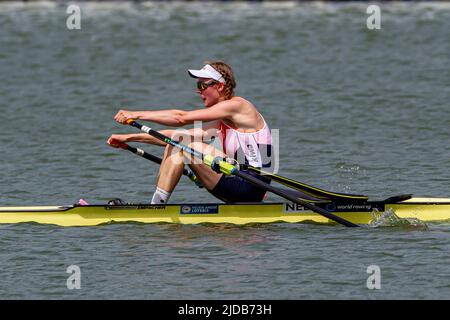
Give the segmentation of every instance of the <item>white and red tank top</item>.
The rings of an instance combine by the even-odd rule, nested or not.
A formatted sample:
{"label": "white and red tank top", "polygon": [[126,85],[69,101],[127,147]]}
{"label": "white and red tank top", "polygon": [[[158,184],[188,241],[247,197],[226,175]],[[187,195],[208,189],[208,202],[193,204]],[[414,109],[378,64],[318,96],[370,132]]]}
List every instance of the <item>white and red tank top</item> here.
{"label": "white and red tank top", "polygon": [[222,121],[219,122],[218,129],[220,136],[224,153],[229,157],[233,158],[241,164],[246,164],[254,167],[261,168],[270,166],[272,150],[272,136],[271,131],[263,117],[261,116],[264,123],[264,127],[256,132],[244,133],[234,129]]}

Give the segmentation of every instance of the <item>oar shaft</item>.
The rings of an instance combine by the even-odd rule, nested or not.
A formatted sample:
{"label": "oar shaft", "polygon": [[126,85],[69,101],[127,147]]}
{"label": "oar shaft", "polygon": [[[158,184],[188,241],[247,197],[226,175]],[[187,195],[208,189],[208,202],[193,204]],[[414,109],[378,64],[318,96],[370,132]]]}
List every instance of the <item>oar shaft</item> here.
{"label": "oar shaft", "polygon": [[[276,194],[286,199],[310,209],[315,212],[343,225],[349,227],[358,227],[358,225],[354,224],[310,203],[303,201],[268,184],[250,175],[238,170],[236,167],[224,161],[220,161],[219,166],[221,171],[226,174],[232,174],[240,177],[254,184],[262,189]],[[199,152],[191,148],[173,140],[170,138],[146,126],[140,124],[131,119],[126,122],[128,124],[135,127],[144,132],[166,143],[179,148],[193,156],[203,160],[204,163],[211,166],[214,160],[212,156],[206,156]]]}
{"label": "oar shaft", "polygon": [[147,126],[138,123],[134,121],[128,121],[128,124],[135,127],[140,130],[164,142],[173,146],[181,149],[198,158],[203,160],[203,154],[189,147],[179,143],[179,142],[175,141],[159,132],[154,130]]}
{"label": "oar shaft", "polygon": [[158,157],[148,153],[139,148],[134,147],[127,145],[127,147],[126,149],[137,155],[138,155],[146,159],[154,162],[158,164],[160,164],[162,163],[162,159]]}
{"label": "oar shaft", "polygon": [[[162,159],[158,157],[148,153],[143,150],[139,148],[134,147],[122,142],[115,140],[114,144],[122,149],[127,150],[146,159],[154,162],[158,164],[162,164]],[[193,181],[197,186],[201,188],[203,187],[201,183],[192,171],[185,168],[184,167],[183,174]]]}

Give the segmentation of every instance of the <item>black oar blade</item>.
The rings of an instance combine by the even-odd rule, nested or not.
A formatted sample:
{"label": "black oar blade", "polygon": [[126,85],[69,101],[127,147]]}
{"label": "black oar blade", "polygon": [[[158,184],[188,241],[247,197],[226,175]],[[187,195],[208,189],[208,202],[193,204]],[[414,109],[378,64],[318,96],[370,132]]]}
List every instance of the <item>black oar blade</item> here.
{"label": "black oar blade", "polygon": [[292,195],[270,185],[265,183],[253,176],[248,174],[241,171],[236,171],[235,175],[240,177],[268,191],[278,195],[282,197],[295,203],[299,204],[336,222],[348,227],[358,227],[358,225],[346,220],[339,217],[323,209],[312,204],[302,200]]}
{"label": "black oar blade", "polygon": [[263,170],[249,166],[245,166],[245,168],[256,173],[263,175],[268,178],[290,188],[303,192],[313,197],[318,198],[325,200],[344,201],[368,201],[368,196],[363,195],[351,194],[339,193],[322,189],[306,184],[302,182],[290,179],[283,176],[278,175],[263,171]]}

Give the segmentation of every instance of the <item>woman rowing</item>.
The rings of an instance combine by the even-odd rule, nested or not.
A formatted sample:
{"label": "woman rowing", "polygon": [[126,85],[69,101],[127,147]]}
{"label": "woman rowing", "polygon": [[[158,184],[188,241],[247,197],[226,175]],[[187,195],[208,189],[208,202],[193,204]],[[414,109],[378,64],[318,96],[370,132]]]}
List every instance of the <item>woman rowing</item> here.
{"label": "woman rowing", "polygon": [[[135,111],[121,110],[114,116],[117,123],[126,124],[129,119],[149,121],[167,126],[176,127],[192,124],[197,121],[206,122],[201,128],[194,128],[187,131],[190,143],[186,143],[183,136],[183,142],[199,152],[210,154],[214,157],[227,157],[254,167],[261,168],[271,163],[264,160],[271,156],[272,137],[268,125],[252,103],[245,99],[234,95],[236,84],[231,67],[226,63],[219,61],[211,61],[199,70],[188,70],[189,75],[197,80],[197,92],[204,103],[205,109],[189,111],[171,109],[154,111]],[[185,160],[189,160],[188,164],[206,189],[216,197],[226,202],[258,202],[263,200],[265,191],[247,181],[235,176],[229,176],[215,171],[205,164],[195,162],[189,155],[178,149],[144,133],[136,134],[112,134],[107,143],[116,148],[115,141],[128,142],[140,142],[165,146],[165,150],[157,181],[157,186],[152,198],[152,204],[162,204],[167,203],[183,172]],[[222,151],[203,142],[212,136],[219,136],[222,144]],[[173,138],[178,134],[177,129],[159,131],[165,135]],[[270,183],[270,179],[248,172],[265,182]]]}

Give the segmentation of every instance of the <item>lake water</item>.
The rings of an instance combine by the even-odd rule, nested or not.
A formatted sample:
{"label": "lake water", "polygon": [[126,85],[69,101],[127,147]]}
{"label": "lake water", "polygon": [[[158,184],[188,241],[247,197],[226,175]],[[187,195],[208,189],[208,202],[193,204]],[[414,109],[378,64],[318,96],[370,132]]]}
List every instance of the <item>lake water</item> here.
{"label": "lake water", "polygon": [[[186,69],[201,67],[206,59],[223,59],[233,66],[238,84],[236,93],[254,102],[272,128],[280,129],[280,174],[329,190],[366,194],[376,200],[403,193],[449,197],[450,165],[450,3],[381,3],[381,30],[368,30],[366,24],[368,3],[333,4],[329,3],[81,3],[81,30],[67,30],[67,4],[41,3],[0,3],[0,171],[0,206],[74,204],[80,197],[91,203],[103,203],[117,196],[131,202],[150,202],[158,166],[129,153],[108,147],[105,142],[111,133],[137,132],[112,121],[117,109],[201,108],[201,103]],[[237,227],[230,225],[170,225],[116,224],[85,228],[65,228],[33,224],[0,225],[0,299],[23,299],[88,298],[139,299],[450,299],[450,222],[429,223],[427,228],[405,228],[395,227],[347,229],[343,227],[302,224],[278,224]],[[215,199],[183,178],[170,200],[174,202],[211,202]],[[381,290],[369,290],[366,285],[369,265],[378,265],[381,272]],[[81,290],[66,289],[69,265],[81,267]],[[161,148],[146,145],[144,149],[161,156]]]}

